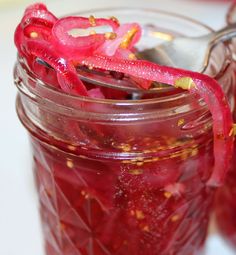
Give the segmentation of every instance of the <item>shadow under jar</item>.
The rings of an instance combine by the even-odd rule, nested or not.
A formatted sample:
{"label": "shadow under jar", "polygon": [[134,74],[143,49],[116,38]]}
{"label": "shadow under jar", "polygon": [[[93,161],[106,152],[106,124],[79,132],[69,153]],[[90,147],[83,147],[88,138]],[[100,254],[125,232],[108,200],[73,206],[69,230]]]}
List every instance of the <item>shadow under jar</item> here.
{"label": "shadow under jar", "polygon": [[[53,77],[36,78],[34,73],[28,69],[23,59],[19,57],[15,67],[15,82],[19,90],[17,101],[18,116],[30,134],[35,174],[40,202],[40,210],[47,255],[101,255],[105,254],[134,255],[196,255],[201,251],[206,237],[209,217],[215,189],[206,185],[214,163],[212,125],[211,115],[203,101],[197,96],[172,88],[161,90],[152,98],[137,100],[124,100],[94,99],[68,95],[49,86],[43,82]],[[116,16],[122,22],[139,21],[144,30],[143,37],[139,44],[140,48],[151,47],[171,36],[182,34],[195,36],[209,32],[209,28],[197,22],[172,14],[150,10],[117,9],[89,11],[96,16]],[[212,53],[211,64],[206,72],[217,79],[221,84],[229,99],[234,92],[234,72],[231,59],[231,54],[227,46],[222,44],[216,47]],[[232,108],[235,102],[231,99]],[[54,74],[48,72],[49,76]]]}

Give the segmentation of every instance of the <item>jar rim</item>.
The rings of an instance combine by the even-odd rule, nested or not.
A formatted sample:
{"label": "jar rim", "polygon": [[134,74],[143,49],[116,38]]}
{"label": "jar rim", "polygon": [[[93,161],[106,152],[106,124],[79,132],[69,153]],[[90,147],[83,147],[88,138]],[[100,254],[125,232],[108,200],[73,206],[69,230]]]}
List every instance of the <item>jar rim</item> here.
{"label": "jar rim", "polygon": [[114,11],[136,11],[143,12],[156,13],[163,14],[167,16],[170,16],[180,18],[180,19],[188,21],[194,24],[199,25],[212,32],[215,30],[211,28],[211,27],[193,18],[180,14],[169,11],[153,8],[138,8],[121,6],[119,7],[109,7],[101,8],[87,9],[82,11],[71,13],[72,15],[85,14],[96,12],[101,12]]}

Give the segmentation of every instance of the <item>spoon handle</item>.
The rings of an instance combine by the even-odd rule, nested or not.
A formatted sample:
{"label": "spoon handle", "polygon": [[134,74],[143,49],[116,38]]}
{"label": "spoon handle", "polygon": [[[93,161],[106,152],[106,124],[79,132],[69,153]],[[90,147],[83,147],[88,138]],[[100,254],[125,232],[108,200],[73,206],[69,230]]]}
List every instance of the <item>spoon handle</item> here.
{"label": "spoon handle", "polygon": [[216,44],[220,42],[224,42],[229,40],[236,36],[236,23],[234,23],[229,25],[228,25],[217,31],[212,34],[213,36],[211,42],[211,44]]}

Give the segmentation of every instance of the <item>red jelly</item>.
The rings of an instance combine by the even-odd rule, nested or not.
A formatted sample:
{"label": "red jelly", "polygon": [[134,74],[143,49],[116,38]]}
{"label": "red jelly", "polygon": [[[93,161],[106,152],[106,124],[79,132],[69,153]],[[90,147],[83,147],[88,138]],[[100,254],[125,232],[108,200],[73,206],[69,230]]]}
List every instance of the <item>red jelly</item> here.
{"label": "red jelly", "polygon": [[[140,38],[140,26],[133,22],[135,30],[130,29],[121,44],[111,45],[108,40],[117,40],[119,22],[114,18],[98,20],[111,28],[106,37],[87,35],[89,50],[85,49],[84,38],[78,43],[68,35],[56,38],[56,35],[66,33],[60,29],[61,20],[57,20],[44,6],[39,4],[28,9],[25,14],[35,13],[34,8],[43,10],[39,23],[30,18],[26,34],[24,26],[18,26],[15,40],[19,53],[18,61],[15,68],[15,82],[19,90],[17,101],[17,110],[20,119],[29,132],[32,145],[34,168],[40,203],[40,211],[47,255],[157,255],[198,255],[203,247],[207,232],[209,217],[216,185],[222,184],[230,157],[233,141],[232,122],[227,101],[219,101],[223,94],[215,81],[207,77],[181,70],[171,69],[160,80],[166,79],[172,85],[182,87],[186,80],[182,74],[190,75],[187,80],[196,82],[196,91],[189,93],[172,87],[161,90],[151,97],[142,96],[137,100],[128,100],[135,97],[128,93],[95,86],[90,82],[81,82],[76,71],[83,69],[89,71],[91,67],[83,58],[94,61],[94,56],[109,57],[111,65],[106,68],[102,65],[94,67],[96,72],[103,72],[119,79],[133,80],[138,86],[148,88],[151,84],[144,70],[130,73],[130,54],[134,62],[133,66],[137,66],[133,55],[137,49],[132,46],[140,39],[139,47],[144,47],[151,43],[157,43],[183,31],[182,26],[186,23],[186,34],[209,31],[203,26],[177,16],[151,11],[114,10],[110,12],[115,14],[125,23],[129,22],[130,16],[140,20],[143,34]],[[215,51],[207,73],[220,81],[228,98],[234,88],[230,78],[234,71],[228,60],[228,48],[221,44]],[[96,26],[96,19],[92,16],[81,23],[81,19],[72,19],[80,29]],[[127,61],[127,70],[122,71],[118,67],[122,61]],[[111,47],[113,55],[107,56],[105,45]],[[223,147],[222,161],[216,157]],[[203,96],[211,111],[211,115],[204,101],[199,95]],[[76,28],[69,21],[66,28]],[[170,79],[180,74],[174,83]],[[98,16],[107,16],[101,10]],[[177,23],[180,31],[175,31]],[[85,52],[77,52],[77,47]],[[214,108],[210,104],[214,98]]]}

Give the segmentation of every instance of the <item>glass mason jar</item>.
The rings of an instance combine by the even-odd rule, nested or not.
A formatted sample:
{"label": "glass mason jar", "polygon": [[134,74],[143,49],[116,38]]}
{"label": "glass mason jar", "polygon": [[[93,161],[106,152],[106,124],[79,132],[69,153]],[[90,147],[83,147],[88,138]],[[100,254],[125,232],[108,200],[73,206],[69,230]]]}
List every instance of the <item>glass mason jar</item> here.
{"label": "glass mason jar", "polygon": [[[236,140],[234,146],[234,151],[232,164],[225,184],[221,189],[219,189],[216,196],[215,207],[216,218],[218,227],[221,233],[227,242],[236,250],[236,220],[235,216],[236,208],[236,199],[235,201],[236,193]],[[236,6],[234,3],[230,9],[227,16],[227,24],[234,24],[236,20]],[[233,63],[236,67],[236,39],[232,39],[229,45],[232,51],[233,55]],[[236,122],[236,107],[234,107],[233,112],[234,122]],[[232,96],[236,99],[236,92]],[[236,77],[236,71],[235,74]]]}
{"label": "glass mason jar", "polygon": [[[23,59],[18,58],[15,68],[15,82],[19,90],[17,101],[18,116],[29,133],[32,146],[34,169],[40,202],[40,210],[47,255],[106,254],[161,255],[196,255],[202,248],[206,237],[209,218],[215,189],[206,185],[214,162],[213,151],[212,121],[210,113],[202,99],[195,95],[172,88],[160,90],[155,97],[137,100],[121,100],[97,99],[68,95],[43,83],[48,77],[36,78]],[[115,9],[91,11],[96,16],[114,15],[122,22],[139,21],[144,30],[143,37],[139,44],[140,48],[150,47],[179,34],[195,36],[209,32],[209,28],[192,20],[172,14],[150,10]],[[221,83],[234,108],[234,100],[230,97],[234,92],[234,71],[231,59],[231,53],[227,45],[221,44],[214,49],[207,73],[217,79]],[[49,76],[54,74],[48,71]]]}

